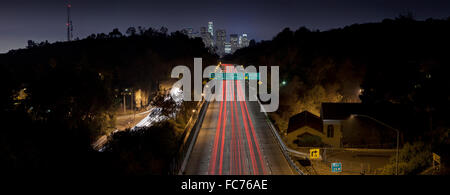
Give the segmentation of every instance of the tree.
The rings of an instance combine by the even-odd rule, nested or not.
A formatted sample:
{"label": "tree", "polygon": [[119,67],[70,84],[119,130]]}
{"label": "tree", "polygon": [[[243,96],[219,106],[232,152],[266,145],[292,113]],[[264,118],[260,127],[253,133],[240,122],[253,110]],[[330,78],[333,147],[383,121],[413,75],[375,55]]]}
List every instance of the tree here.
{"label": "tree", "polygon": [[152,106],[161,108],[161,114],[164,116],[169,117],[173,117],[173,115],[175,112],[177,107],[175,102],[171,97],[170,95],[160,94],[159,94],[152,100],[151,104]]}
{"label": "tree", "polygon": [[130,36],[135,36],[136,35],[136,31],[135,27],[129,27],[126,32],[127,35]]}
{"label": "tree", "polygon": [[[411,144],[407,142],[400,151],[399,156],[399,175],[414,175],[418,174],[431,166],[432,157],[431,150],[431,146],[424,143],[424,142],[419,141]],[[396,173],[396,156],[394,155],[390,160],[388,165],[385,166],[382,170],[382,174],[392,175]]]}
{"label": "tree", "polygon": [[414,13],[413,13],[409,11],[405,14],[401,14],[395,19],[402,21],[414,21],[415,19]]}
{"label": "tree", "polygon": [[85,38],[88,39],[96,39],[96,34],[92,33],[94,34],[92,34]]}
{"label": "tree", "polygon": [[160,32],[165,35],[167,35],[168,29],[169,28],[167,28],[163,26],[162,28],[161,26]]}
{"label": "tree", "polygon": [[[101,165],[95,168],[104,169],[120,164],[141,170],[147,174],[151,169],[153,173],[166,174],[164,167],[171,163],[172,158],[171,153],[178,151],[174,144],[178,139],[178,133],[183,132],[188,116],[177,115],[176,124],[159,125],[152,130],[148,137],[137,132],[134,140],[141,141],[144,145],[163,141],[167,143],[153,144],[141,151],[138,143],[135,151],[122,150],[123,158],[116,162],[116,154],[101,154],[92,151],[91,142],[114,129],[114,116],[123,100],[119,89],[126,88],[140,89],[149,93],[156,91],[158,81],[166,78],[173,66],[190,61],[196,56],[202,56],[207,65],[216,62],[215,56],[209,54],[199,40],[189,39],[177,35],[164,37],[160,32],[152,30],[149,34],[138,34],[134,37],[123,37],[117,28],[108,34],[101,33],[79,41],[50,43],[44,42],[38,47],[35,41],[29,40],[29,49],[21,49],[0,55],[0,73],[4,82],[0,82],[3,90],[0,91],[0,114],[8,123],[4,124],[0,133],[0,150],[2,154],[0,172],[24,172],[30,174],[36,171],[50,173],[71,171],[83,173],[95,172],[88,166]],[[172,115],[174,110],[178,111],[173,100],[159,102],[166,116]],[[127,154],[136,155],[138,159],[127,158]],[[187,113],[192,115],[192,107],[186,107]],[[120,40],[113,40],[108,37],[120,37]],[[107,171],[117,173],[114,168]],[[141,173],[129,171],[125,174]],[[139,94],[147,99],[147,95]]]}
{"label": "tree", "polygon": [[113,134],[108,142],[105,146],[105,152],[108,152],[113,158],[113,163],[108,162],[116,166],[113,170],[122,174],[133,175],[145,175],[152,174],[161,175],[169,173],[169,166],[178,147],[178,137],[174,129],[174,124],[171,120],[157,123],[150,127],[144,127],[131,131],[123,131]]}
{"label": "tree", "polygon": [[108,36],[104,33],[99,33],[98,35],[97,33],[96,39],[106,39],[107,37]]}
{"label": "tree", "polygon": [[120,32],[118,28],[114,28],[112,32],[109,33],[109,38],[119,38],[123,36],[121,32]]}
{"label": "tree", "polygon": [[44,45],[49,45],[49,43],[47,39],[46,41],[44,41],[38,44],[39,47],[46,46]]}
{"label": "tree", "polygon": [[254,47],[256,44],[256,42],[253,38],[251,41],[250,39],[249,46],[250,47]]}
{"label": "tree", "polygon": [[138,30],[140,35],[144,35],[144,34],[146,30],[146,28],[141,26],[138,26]]}
{"label": "tree", "polygon": [[27,45],[28,43],[27,48],[32,48],[37,46],[37,44],[32,40],[28,40],[27,43]]}

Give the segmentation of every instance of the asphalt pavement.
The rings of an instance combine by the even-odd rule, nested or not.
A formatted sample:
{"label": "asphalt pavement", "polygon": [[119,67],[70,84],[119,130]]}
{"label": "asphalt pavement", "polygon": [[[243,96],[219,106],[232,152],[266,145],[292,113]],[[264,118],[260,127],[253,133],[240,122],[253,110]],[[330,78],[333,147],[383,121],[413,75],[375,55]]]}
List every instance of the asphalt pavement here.
{"label": "asphalt pavement", "polygon": [[264,114],[260,109],[258,102],[254,101],[239,101],[238,97],[247,96],[246,90],[240,84],[244,80],[228,80],[223,82],[223,96],[225,100],[229,97],[229,101],[215,101],[210,103],[208,108],[192,152],[189,159],[186,167],[185,174],[190,175],[279,175],[296,174],[289,165],[277,143]]}

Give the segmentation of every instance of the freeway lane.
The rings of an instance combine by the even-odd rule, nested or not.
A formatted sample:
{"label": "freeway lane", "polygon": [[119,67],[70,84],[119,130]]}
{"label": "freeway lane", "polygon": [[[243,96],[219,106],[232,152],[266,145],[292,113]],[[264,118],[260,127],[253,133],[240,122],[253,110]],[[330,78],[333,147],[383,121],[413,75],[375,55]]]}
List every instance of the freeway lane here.
{"label": "freeway lane", "polygon": [[[214,174],[219,175],[226,174],[239,175],[243,174],[247,175],[268,174],[294,174],[276,142],[274,137],[264,115],[260,110],[258,102],[241,101],[247,94],[245,89],[241,87],[240,83],[245,81],[226,80],[222,84],[223,99],[227,99],[230,101],[217,101],[211,102],[208,108],[197,139],[185,170],[185,174],[192,175],[200,174],[201,175]],[[227,70],[235,71],[233,68]]]}

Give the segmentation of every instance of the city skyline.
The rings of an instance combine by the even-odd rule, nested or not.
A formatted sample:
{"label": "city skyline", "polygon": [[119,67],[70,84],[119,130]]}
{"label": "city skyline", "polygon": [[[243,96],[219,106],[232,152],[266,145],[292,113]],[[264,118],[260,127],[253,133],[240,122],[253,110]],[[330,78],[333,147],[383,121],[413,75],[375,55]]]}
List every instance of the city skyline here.
{"label": "city skyline", "polygon": [[[39,178],[47,176],[80,189],[87,184],[113,190],[128,183],[133,184],[128,191],[144,185],[148,193],[161,192],[255,192],[300,191],[311,186],[301,180],[311,180],[307,175],[335,175],[332,180],[313,180],[321,185],[333,184],[335,191],[354,183],[338,175],[428,176],[442,180],[441,175],[450,175],[450,59],[450,0],[368,0],[364,2],[353,0],[263,0],[163,0],[44,0],[38,1],[16,0],[0,4],[0,72],[1,76],[0,111],[3,121],[0,139],[0,172],[7,178],[30,178],[30,185],[22,179],[15,182],[23,187],[54,189],[54,182]],[[381,180],[374,182],[357,179],[369,185],[366,189],[404,189],[397,183]],[[442,184],[424,185],[422,180],[413,184],[407,179],[408,186],[446,186]],[[68,178],[93,178],[92,182],[71,182]],[[147,181],[156,176],[158,182]],[[110,179],[105,185],[98,182]]]}
{"label": "city skyline", "polygon": [[210,49],[210,51],[217,54],[222,57],[228,54],[232,54],[237,50],[241,48],[248,47],[250,40],[247,33],[238,34],[234,33],[227,34],[227,30],[223,28],[214,29],[214,21],[209,21],[207,27],[205,26],[200,27],[199,31],[194,30],[194,28],[185,28],[180,31],[191,38],[198,37],[202,39],[206,47]]}
{"label": "city skyline", "polygon": [[[116,0],[112,1],[101,0],[95,1],[71,0],[72,5],[73,37],[84,38],[93,33],[106,33],[117,27],[122,33],[130,26],[154,27],[158,29],[162,26],[167,27],[170,32],[188,27],[196,29],[209,21],[213,21],[220,24],[219,28],[224,28],[231,32],[250,34],[256,41],[269,40],[286,27],[294,29],[304,26],[313,30],[327,30],[357,23],[378,22],[385,18],[393,18],[411,11],[417,19],[422,20],[429,18],[447,18],[450,5],[448,1],[437,0],[427,1],[422,0],[386,2],[375,0],[363,3],[346,0],[338,3],[328,0],[322,0],[311,2],[286,0],[261,2],[252,0],[246,1],[209,1],[201,0],[185,2],[176,0],[162,1],[149,1],[133,0],[125,2]],[[67,1],[48,0],[36,1],[21,0],[12,2],[4,2],[0,8],[0,53],[4,53],[11,49],[24,48],[28,40],[39,42],[47,40],[51,42],[66,40],[66,7]]]}

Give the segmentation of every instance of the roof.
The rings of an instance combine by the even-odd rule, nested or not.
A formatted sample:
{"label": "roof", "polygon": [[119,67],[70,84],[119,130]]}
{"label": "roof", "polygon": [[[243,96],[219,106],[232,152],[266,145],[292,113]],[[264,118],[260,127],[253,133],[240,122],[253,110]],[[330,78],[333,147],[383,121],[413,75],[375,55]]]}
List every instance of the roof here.
{"label": "roof", "polygon": [[293,116],[289,119],[288,130],[287,128],[287,133],[289,133],[298,129],[302,127],[307,126],[320,132],[322,132],[322,122],[321,118],[307,111],[304,111],[300,113]]}
{"label": "roof", "polygon": [[401,104],[393,104],[389,103],[379,104],[373,104],[351,103],[322,103],[321,112],[321,117],[324,121],[327,120],[346,120],[350,118],[352,114],[369,116],[392,126],[396,128],[410,128],[419,125],[419,117],[412,107],[407,105]]}
{"label": "roof", "polygon": [[400,104],[392,104],[388,103],[382,104],[373,104],[351,103],[322,103],[321,112],[321,118],[325,120],[344,120],[349,118],[353,114],[383,116],[394,115],[392,116],[401,117],[409,115],[411,114],[408,114],[414,111],[410,108],[413,108],[406,105]]}
{"label": "roof", "polygon": [[363,104],[357,103],[322,103],[321,110],[321,118],[324,120],[344,120],[349,118],[351,114],[361,114],[362,111],[363,113],[364,108]]}

